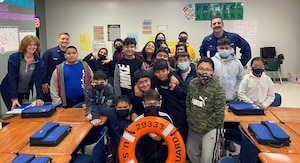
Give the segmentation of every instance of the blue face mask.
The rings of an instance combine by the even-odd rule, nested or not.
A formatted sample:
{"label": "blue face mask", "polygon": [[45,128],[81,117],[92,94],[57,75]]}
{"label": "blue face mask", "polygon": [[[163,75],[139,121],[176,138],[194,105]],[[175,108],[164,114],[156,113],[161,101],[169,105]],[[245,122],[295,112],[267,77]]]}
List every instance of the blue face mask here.
{"label": "blue face mask", "polygon": [[227,58],[229,55],[230,57],[231,51],[229,50],[219,50],[218,52],[219,56],[223,58]]}
{"label": "blue face mask", "polygon": [[184,62],[182,63],[178,63],[177,66],[180,70],[187,70],[189,67],[189,63],[188,62]]}

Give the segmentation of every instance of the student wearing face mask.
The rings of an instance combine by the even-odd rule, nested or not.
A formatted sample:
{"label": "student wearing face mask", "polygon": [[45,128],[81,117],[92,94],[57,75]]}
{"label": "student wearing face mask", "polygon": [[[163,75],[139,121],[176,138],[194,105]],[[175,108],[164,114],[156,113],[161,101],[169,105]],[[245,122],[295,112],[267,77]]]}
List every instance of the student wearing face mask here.
{"label": "student wearing face mask", "polygon": [[[136,157],[139,163],[165,163],[168,155],[168,147],[164,140],[161,137],[154,133],[149,133],[149,134],[142,137],[141,138],[138,142],[136,146]],[[143,105],[145,109],[145,113],[142,114],[135,119],[135,121],[148,116],[157,116],[165,119],[172,123],[172,120],[170,116],[166,113],[161,111],[161,106],[162,100],[161,102],[160,94],[158,91],[150,89],[151,90],[147,90],[144,94],[143,101]]]}
{"label": "student wearing face mask", "polygon": [[99,70],[102,70],[108,77],[108,82],[112,85],[113,85],[114,71],[115,65],[113,61],[109,59],[107,59],[108,51],[106,48],[100,48],[97,54],[95,54],[91,53],[86,56],[83,60],[83,61],[87,62],[90,67],[91,68],[93,72],[95,72]]}
{"label": "student wearing face mask", "polygon": [[187,86],[188,86],[190,81],[195,78],[197,77],[196,67],[195,64],[191,63],[191,60],[189,54],[186,52],[178,52],[175,58],[176,58],[176,62],[177,66],[176,73],[177,73],[180,80],[184,81]]}
{"label": "student wearing face mask", "polygon": [[[98,112],[93,112],[97,115],[92,115],[92,108],[96,106],[100,106],[106,108],[114,107],[115,105],[115,97],[112,85],[108,83],[108,79],[106,74],[103,71],[99,70],[94,73],[92,84],[85,91],[86,96],[85,100],[86,108],[86,113],[85,113],[87,121],[91,121],[93,119],[98,119],[101,117],[96,113]],[[93,121],[93,124],[98,124],[97,121]]]}
{"label": "student wearing face mask", "polygon": [[252,73],[247,74],[243,79],[241,82],[238,93],[238,97],[241,101],[249,103],[254,103],[261,106],[265,109],[271,105],[275,98],[274,86],[273,82],[270,77],[265,74],[264,71],[265,67],[265,63],[263,59],[259,57],[256,57],[251,60]]}
{"label": "student wearing face mask", "polygon": [[204,57],[199,60],[197,67],[197,71],[198,77],[190,81],[189,87],[187,92],[186,103],[186,113],[188,126],[189,128],[187,140],[187,153],[191,162],[196,163],[206,163],[217,162],[220,156],[220,146],[222,139],[222,131],[224,120],[224,110],[226,98],[225,97],[225,92],[217,77],[213,75],[214,71],[214,63],[210,58]]}
{"label": "student wearing face mask", "polygon": [[100,115],[102,115],[107,116],[109,125],[108,126],[109,131],[111,139],[112,140],[110,140],[114,147],[116,152],[120,141],[121,136],[122,136],[124,131],[131,122],[132,122],[130,117],[132,109],[132,105],[131,105],[129,97],[125,95],[120,95],[116,100],[116,106],[112,108],[110,108],[102,107],[101,105],[97,105],[92,108],[92,112],[93,118],[91,122],[94,126],[97,126],[102,124],[100,117],[99,119]]}
{"label": "student wearing face mask", "polygon": [[[179,33],[178,40],[179,40],[178,43],[185,43],[187,50],[188,54],[189,54],[191,59],[194,60],[196,60],[196,53],[195,49],[191,46],[189,42],[187,42],[188,38],[188,36],[187,32],[183,31]],[[174,57],[175,55],[176,50],[176,46],[173,46],[171,50],[171,54],[170,57]]]}
{"label": "student wearing face mask", "polygon": [[154,42],[155,42],[156,49],[158,49],[160,45],[162,42],[166,42],[166,38],[164,33],[160,32],[156,34]]}
{"label": "student wearing face mask", "polygon": [[[241,63],[236,57],[233,48],[229,45],[231,45],[231,43],[230,39],[226,38],[220,38],[217,42],[217,53],[211,58],[213,61],[215,66],[215,70],[214,73],[218,78],[221,84],[225,90],[226,98],[226,103],[232,102],[237,100],[237,95],[239,87],[240,84],[244,76],[244,69]],[[234,145],[231,141],[227,141],[226,147],[230,152],[234,152],[236,151],[236,147]],[[228,131],[229,136],[231,132],[230,130],[229,130]]]}
{"label": "student wearing face mask", "polygon": [[236,58],[233,50],[231,46],[230,47],[231,41],[227,38],[220,38],[218,41],[217,49],[218,51],[215,56],[211,58],[213,60],[215,68],[214,73],[218,78],[221,84],[225,90],[226,98],[226,103],[231,102],[237,100],[237,95],[239,87],[240,84],[244,76],[244,70],[242,65],[240,61]]}
{"label": "student wearing face mask", "polygon": [[123,40],[119,38],[115,40],[114,41],[114,45],[115,51],[113,55],[113,60],[114,64],[116,64],[124,57],[123,48]]}

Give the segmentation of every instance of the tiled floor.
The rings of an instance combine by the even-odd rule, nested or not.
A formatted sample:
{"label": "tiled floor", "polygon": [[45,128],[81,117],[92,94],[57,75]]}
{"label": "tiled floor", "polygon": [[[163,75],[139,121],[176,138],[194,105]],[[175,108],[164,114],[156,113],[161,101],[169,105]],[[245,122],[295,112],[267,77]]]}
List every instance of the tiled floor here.
{"label": "tiled floor", "polygon": [[282,102],[281,106],[286,107],[295,107],[300,108],[300,84],[294,84],[290,82],[286,81],[281,85],[280,82],[276,82],[274,83],[275,87],[275,92],[281,94],[282,98]]}

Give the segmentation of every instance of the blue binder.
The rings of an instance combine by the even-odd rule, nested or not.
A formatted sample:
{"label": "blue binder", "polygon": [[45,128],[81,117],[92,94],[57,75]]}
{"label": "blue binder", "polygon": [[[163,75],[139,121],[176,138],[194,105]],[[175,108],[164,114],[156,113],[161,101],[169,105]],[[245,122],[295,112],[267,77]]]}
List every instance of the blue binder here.
{"label": "blue binder", "polygon": [[237,102],[233,102],[233,103],[226,104],[229,106],[229,110],[235,114],[238,115],[264,115],[264,110],[261,106],[250,103]]}
{"label": "blue binder", "polygon": [[289,146],[290,144],[290,136],[279,126],[275,123],[267,121],[263,121],[259,124],[249,124],[248,127],[249,132],[250,130],[251,135],[253,135],[259,144],[273,146],[271,147],[276,147]]}
{"label": "blue binder", "polygon": [[48,122],[43,127],[43,128],[38,131],[30,137],[30,146],[55,146],[59,144],[68,134],[71,130],[71,126],[69,125],[59,125],[58,123]]}
{"label": "blue binder", "polygon": [[41,106],[37,106],[25,108],[22,112],[21,115],[22,118],[28,118],[45,117],[50,117],[56,110],[55,106],[53,105],[45,105]]}
{"label": "blue binder", "polygon": [[18,154],[16,158],[15,156],[15,159],[11,162],[14,163],[49,163],[51,162],[51,158],[48,156],[44,156],[36,157],[32,154],[19,154],[19,156]]}

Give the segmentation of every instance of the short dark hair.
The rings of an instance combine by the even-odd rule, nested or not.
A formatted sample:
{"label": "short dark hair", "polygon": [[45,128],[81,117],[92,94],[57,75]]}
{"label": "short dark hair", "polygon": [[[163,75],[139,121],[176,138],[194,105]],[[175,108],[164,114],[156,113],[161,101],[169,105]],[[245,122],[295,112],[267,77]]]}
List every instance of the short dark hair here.
{"label": "short dark hair", "polygon": [[74,50],[78,51],[76,47],[71,45],[67,47],[66,50],[67,51],[69,49],[76,49]]}
{"label": "short dark hair", "polygon": [[176,50],[177,52],[177,48],[183,46],[186,52],[187,52],[187,48],[186,43],[180,42],[176,45]]}
{"label": "short dark hair", "polygon": [[149,101],[151,100],[160,101],[161,97],[160,99],[160,93],[156,90],[150,89],[148,90],[143,93],[143,101]]}
{"label": "short dark hair", "polygon": [[263,58],[259,57],[254,57],[251,61],[250,67],[251,65],[252,67],[253,62],[256,61],[261,61],[264,65],[265,67],[266,65],[266,64]]}
{"label": "short dark hair", "polygon": [[199,64],[203,62],[207,62],[207,63],[211,64],[213,71],[214,69],[214,63],[212,59],[207,57],[202,57],[199,61],[197,65],[198,68]]}
{"label": "short dark hair", "polygon": [[175,60],[176,58],[176,62],[177,61],[179,57],[188,57],[189,60],[190,58],[190,56],[188,52],[180,52],[176,53]]}
{"label": "short dark hair", "polygon": [[123,45],[123,40],[119,38],[118,38],[116,39],[115,39],[113,44],[114,46],[116,42],[121,42]]}
{"label": "short dark hair", "polygon": [[231,43],[231,40],[228,38],[220,38],[219,40],[218,38],[217,45],[217,46],[228,45],[232,44]]}
{"label": "short dark hair", "polygon": [[103,47],[104,48],[100,48],[98,52],[98,53],[102,50],[104,49],[105,50],[107,55],[108,55],[108,50],[107,49]]}
{"label": "short dark hair", "polygon": [[125,40],[123,42],[124,45],[126,46],[130,44],[134,44],[136,47],[137,42],[136,42],[135,38],[130,38],[129,37],[125,38]]}
{"label": "short dark hair", "polygon": [[166,60],[160,59],[158,59],[154,62],[153,67],[154,72],[160,70],[164,70],[165,69],[169,70],[169,66]]}
{"label": "short dark hair", "polygon": [[221,17],[220,16],[212,15],[210,23],[211,22],[212,24],[212,20],[217,19],[215,18],[220,18],[222,23],[223,23],[223,21]]}
{"label": "short dark hair", "polygon": [[161,48],[157,50],[155,54],[155,57],[153,58],[156,58],[157,54],[161,52],[166,53],[169,57],[169,53],[167,49],[165,49]]}
{"label": "short dark hair", "polygon": [[187,32],[183,31],[179,33],[179,37],[181,34],[184,34],[188,36]]}
{"label": "short dark hair", "polygon": [[137,70],[133,75],[133,78],[135,83],[138,82],[139,79],[144,78],[149,78],[150,80],[150,77],[148,71],[141,69]]}
{"label": "short dark hair", "polygon": [[127,95],[123,95],[119,96],[116,100],[116,105],[121,102],[125,102],[129,104],[131,104],[130,99]]}
{"label": "short dark hair", "polygon": [[93,76],[93,80],[104,80],[108,79],[107,75],[101,70],[96,70],[98,71],[94,72]]}

